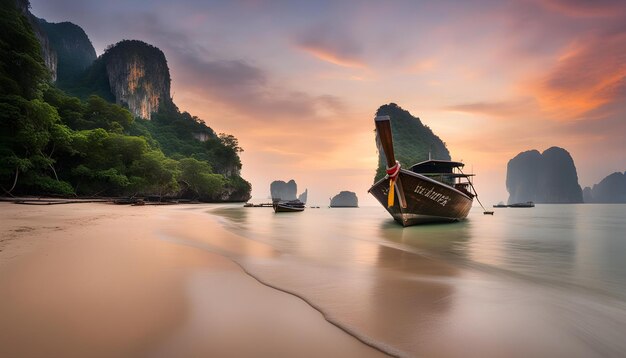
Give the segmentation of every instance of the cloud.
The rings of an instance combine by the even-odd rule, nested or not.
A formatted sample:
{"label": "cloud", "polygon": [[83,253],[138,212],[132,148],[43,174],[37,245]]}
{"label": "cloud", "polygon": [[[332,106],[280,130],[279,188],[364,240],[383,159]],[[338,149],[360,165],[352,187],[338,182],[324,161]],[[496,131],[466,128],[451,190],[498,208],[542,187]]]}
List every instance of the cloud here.
{"label": "cloud", "polygon": [[258,120],[262,118],[266,122],[282,122],[286,119],[293,121],[300,121],[308,119],[321,119],[327,115],[333,115],[343,110],[344,106],[343,102],[340,98],[327,94],[315,95],[296,89],[287,88],[270,80],[268,75],[264,70],[240,60],[225,60],[200,58],[188,53],[179,53],[172,58],[177,68],[178,80],[182,82],[186,88],[192,89],[199,95],[207,96],[228,105],[233,109]]}
{"label": "cloud", "polygon": [[172,69],[174,82],[181,83],[180,88],[188,92],[192,91],[197,96],[207,97],[247,116],[249,120],[263,120],[267,125],[271,122],[298,121],[309,119],[320,119],[337,115],[346,107],[340,98],[327,94],[316,95],[281,85],[265,70],[243,59],[229,58],[205,47],[201,41],[189,34],[174,30],[150,12],[140,16],[134,16],[132,22],[139,32],[154,40],[156,45],[164,51]]}
{"label": "cloud", "polygon": [[423,59],[415,62],[408,67],[407,72],[413,74],[420,74],[428,72],[435,70],[438,64],[437,60],[433,58],[426,58],[428,59]]}
{"label": "cloud", "polygon": [[197,56],[193,53],[178,52],[173,58],[177,65],[181,66],[182,79],[185,83],[198,88],[208,87],[219,88],[220,91],[242,91],[251,88],[265,87],[268,81],[267,74],[259,68],[240,60],[207,59]]}
{"label": "cloud", "polygon": [[535,95],[542,107],[553,117],[559,119],[573,119],[582,117],[591,112],[614,102],[626,100],[626,33],[600,34],[589,36],[576,42],[564,51],[554,65],[534,88]]}
{"label": "cloud", "polygon": [[295,44],[297,48],[323,61],[331,63],[339,66],[353,68],[364,68],[368,67],[362,58],[362,49],[358,42],[351,37],[346,31],[342,31],[333,26],[320,26],[308,30],[295,39]]}
{"label": "cloud", "polygon": [[493,117],[514,118],[529,114],[530,112],[534,112],[536,105],[531,99],[527,98],[525,99],[520,99],[507,101],[487,102],[476,102],[460,104],[445,107],[445,110],[464,113],[485,115]]}
{"label": "cloud", "polygon": [[626,12],[626,3],[622,0],[549,0],[545,0],[541,3],[547,8],[572,17],[611,17],[624,15]]}

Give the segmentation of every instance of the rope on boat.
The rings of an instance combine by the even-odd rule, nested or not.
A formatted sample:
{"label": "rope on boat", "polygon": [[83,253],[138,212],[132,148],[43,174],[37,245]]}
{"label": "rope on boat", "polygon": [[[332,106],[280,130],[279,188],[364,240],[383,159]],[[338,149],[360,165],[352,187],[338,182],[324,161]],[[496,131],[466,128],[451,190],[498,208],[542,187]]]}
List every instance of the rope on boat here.
{"label": "rope on boat", "polygon": [[[483,205],[480,201],[478,197],[478,194],[470,179],[468,177],[468,182],[474,191],[474,192],[476,195],[475,196],[478,202],[483,210],[484,215],[485,214],[490,213],[488,214],[493,214],[493,212],[491,211],[487,211]],[[458,169],[461,173],[461,174],[465,175],[461,168],[459,166]]]}
{"label": "rope on boat", "polygon": [[396,159],[396,164],[389,168],[388,166],[386,169],[387,176],[389,177],[390,181],[389,180],[390,186],[388,196],[388,207],[392,207],[394,205],[395,183],[399,175],[401,167],[401,165]]}

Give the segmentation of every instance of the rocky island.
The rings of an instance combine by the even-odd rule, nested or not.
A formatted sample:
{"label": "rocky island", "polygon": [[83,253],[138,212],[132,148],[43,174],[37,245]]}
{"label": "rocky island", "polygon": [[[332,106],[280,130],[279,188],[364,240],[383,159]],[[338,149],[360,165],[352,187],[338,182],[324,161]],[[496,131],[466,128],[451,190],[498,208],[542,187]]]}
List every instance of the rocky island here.
{"label": "rocky island", "polygon": [[306,204],[308,190],[299,195],[297,193],[297,183],[292,179],[287,182],[280,180],[273,181],[270,185],[270,191],[272,199],[278,199],[286,201],[293,200],[297,199]]}
{"label": "rocky island", "polygon": [[270,185],[270,191],[272,199],[289,200],[293,200],[297,199],[297,186],[296,181],[292,179],[287,182],[279,180],[273,181]]}
{"label": "rocky island", "polygon": [[593,187],[585,187],[583,191],[584,203],[626,203],[626,172],[615,172],[602,179],[598,184],[594,184]]}
{"label": "rocky island", "polygon": [[571,156],[564,148],[552,147],[541,153],[536,150],[531,150],[520,153],[507,163],[506,187],[509,193],[508,204],[522,203],[531,201],[537,203],[582,203],[582,191],[578,181],[577,171]]}
{"label": "rocky island", "polygon": [[356,193],[348,191],[341,191],[340,193],[331,198],[330,207],[334,208],[343,207],[358,207],[358,199]]}

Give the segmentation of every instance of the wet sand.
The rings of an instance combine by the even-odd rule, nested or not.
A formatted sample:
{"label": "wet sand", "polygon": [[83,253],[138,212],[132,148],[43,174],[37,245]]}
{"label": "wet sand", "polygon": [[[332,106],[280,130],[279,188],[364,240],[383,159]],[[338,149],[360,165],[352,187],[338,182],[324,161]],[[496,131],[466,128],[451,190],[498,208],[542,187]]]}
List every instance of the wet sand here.
{"label": "wet sand", "polygon": [[208,216],[198,212],[199,206],[136,207],[101,204],[73,204],[49,206],[27,206],[0,202],[0,357],[40,356],[89,357],[106,356],[135,356],[176,357],[195,356],[264,357],[291,356],[307,357],[338,356],[376,357],[385,355],[326,321],[322,315],[300,298],[264,285],[244,272],[241,267],[226,256],[242,256],[255,259],[271,258],[278,253],[269,246],[234,236]]}

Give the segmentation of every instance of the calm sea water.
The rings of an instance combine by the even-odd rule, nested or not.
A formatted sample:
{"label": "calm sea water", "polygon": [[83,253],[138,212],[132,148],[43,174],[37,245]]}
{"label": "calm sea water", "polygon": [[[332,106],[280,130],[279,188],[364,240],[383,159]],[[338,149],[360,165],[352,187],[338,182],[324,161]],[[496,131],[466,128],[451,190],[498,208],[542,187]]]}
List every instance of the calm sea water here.
{"label": "calm sea water", "polygon": [[275,213],[269,208],[245,208],[238,206],[221,206],[210,209],[209,214],[218,216],[227,229],[245,238],[270,245],[281,253],[277,258],[256,258],[246,255],[235,257],[250,273],[267,283],[302,297],[322,312],[329,320],[363,340],[393,354],[409,356],[626,356],[626,205],[589,205],[539,205],[529,209],[497,208],[494,216],[483,215],[481,208],[474,208],[464,222],[403,228],[395,223],[382,207],[306,209],[303,213]]}

